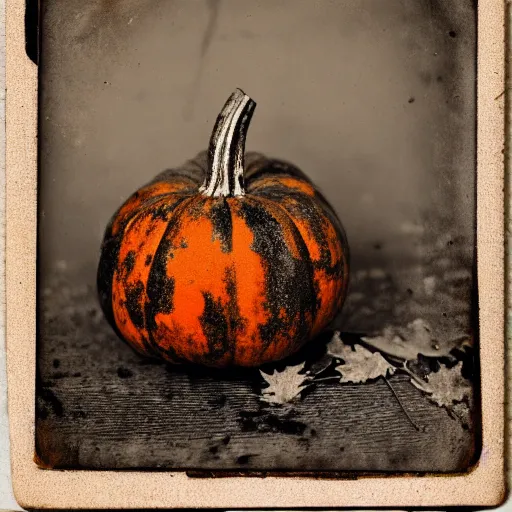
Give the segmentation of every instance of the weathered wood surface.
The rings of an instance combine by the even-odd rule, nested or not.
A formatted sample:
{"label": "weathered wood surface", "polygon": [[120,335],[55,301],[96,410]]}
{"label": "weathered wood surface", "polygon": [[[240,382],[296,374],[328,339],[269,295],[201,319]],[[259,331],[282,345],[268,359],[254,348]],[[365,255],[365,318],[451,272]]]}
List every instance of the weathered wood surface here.
{"label": "weathered wood surface", "polygon": [[[403,376],[395,375],[390,380],[400,400],[419,429],[414,428],[383,379],[359,385],[343,385],[327,382],[316,385],[300,400],[288,407],[271,406],[260,400],[262,380],[257,370],[244,370],[227,374],[178,368],[142,359],[112,333],[99,311],[90,273],[74,274],[63,267],[55,273],[42,279],[38,365],[39,369],[37,433],[38,451],[43,462],[56,467],[107,468],[154,468],[221,470],[255,470],[420,471],[458,471],[466,469],[477,450],[474,431],[440,407],[433,404]],[[355,272],[350,296],[341,325],[344,330],[375,329],[394,320],[404,323],[421,316],[446,333],[469,329],[470,278],[467,268],[458,258],[439,258],[430,250],[430,260],[421,264],[398,265],[393,269],[364,269]],[[306,350],[321,352],[324,341],[320,339]],[[425,277],[433,277],[436,284],[432,295],[432,278],[425,287]]]}

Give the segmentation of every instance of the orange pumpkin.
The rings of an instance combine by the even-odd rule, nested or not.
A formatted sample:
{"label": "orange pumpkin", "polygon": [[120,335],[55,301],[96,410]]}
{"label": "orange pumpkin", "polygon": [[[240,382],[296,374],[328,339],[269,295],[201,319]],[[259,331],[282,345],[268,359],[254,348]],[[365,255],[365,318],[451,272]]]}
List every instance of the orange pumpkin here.
{"label": "orange pumpkin", "polygon": [[227,101],[216,122],[208,150],[180,168],[166,171],[131,196],[117,211],[108,225],[102,245],[97,284],[102,309],[118,335],[141,353],[175,363],[191,362],[214,367],[236,366],[256,366],[281,359],[293,353],[327,326],[344,303],[348,281],[348,246],[343,228],[333,209],[304,173],[289,163],[254,154],[245,154],[245,136],[256,104],[238,88]]}

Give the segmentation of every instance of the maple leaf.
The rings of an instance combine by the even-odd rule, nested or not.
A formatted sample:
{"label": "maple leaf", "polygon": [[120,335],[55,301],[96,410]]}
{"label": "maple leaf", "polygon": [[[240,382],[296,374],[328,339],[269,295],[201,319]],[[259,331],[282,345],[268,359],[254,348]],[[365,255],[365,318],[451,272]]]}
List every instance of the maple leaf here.
{"label": "maple leaf", "polygon": [[472,387],[469,381],[462,376],[462,362],[450,369],[442,364],[439,371],[428,375],[428,382],[420,383],[414,380],[410,381],[419,389],[429,394],[429,399],[440,406],[451,407],[454,403],[461,402],[467,399],[470,400],[472,396]]}
{"label": "maple leaf", "polygon": [[310,378],[309,375],[299,373],[305,368],[305,362],[298,365],[286,367],[282,372],[274,371],[270,375],[260,370],[260,373],[268,385],[262,392],[262,399],[270,403],[277,404],[284,404],[292,400],[299,395]]}
{"label": "maple leaf", "polygon": [[340,364],[335,367],[336,371],[341,374],[339,383],[362,383],[382,376],[383,377],[394,373],[395,368],[386,361],[379,352],[373,353],[362,346],[357,344],[353,348],[349,345],[344,344],[337,332],[336,332],[327,347],[329,355],[343,359],[344,364]]}
{"label": "maple leaf", "polygon": [[361,340],[366,344],[384,353],[397,358],[407,360],[417,360],[419,354],[429,357],[433,357],[438,358],[448,356],[450,352],[456,345],[456,343],[442,347],[438,344],[432,333],[432,328],[428,323],[421,319],[416,319],[404,328],[387,326],[380,336],[370,337],[362,337]]}

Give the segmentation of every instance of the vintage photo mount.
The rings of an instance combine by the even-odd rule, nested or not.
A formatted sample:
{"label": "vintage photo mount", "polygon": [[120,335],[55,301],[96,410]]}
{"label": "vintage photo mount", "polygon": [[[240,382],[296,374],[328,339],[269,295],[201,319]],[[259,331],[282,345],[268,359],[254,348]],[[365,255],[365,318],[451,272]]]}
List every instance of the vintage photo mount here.
{"label": "vintage photo mount", "polygon": [[28,58],[25,47],[25,0],[9,0],[6,4],[6,140],[6,265],[8,405],[10,421],[13,485],[16,498],[21,506],[27,508],[254,508],[406,507],[497,506],[506,499],[505,454],[505,340],[504,197],[505,99],[506,2],[502,0],[478,0],[477,123],[477,274],[479,293],[482,424],[482,451],[478,462],[465,474],[389,475],[353,478],[335,478],[296,476],[239,476],[219,478],[192,478],[184,472],[56,470],[40,469],[34,461],[35,423],[36,315],[37,126],[37,66]]}

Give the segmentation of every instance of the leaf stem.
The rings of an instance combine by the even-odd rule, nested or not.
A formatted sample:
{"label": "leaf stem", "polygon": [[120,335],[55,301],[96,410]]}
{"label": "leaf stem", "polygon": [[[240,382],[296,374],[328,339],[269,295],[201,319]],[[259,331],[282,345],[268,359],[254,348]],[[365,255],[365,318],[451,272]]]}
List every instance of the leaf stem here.
{"label": "leaf stem", "polygon": [[332,377],[327,377],[315,379],[313,379],[311,383],[323,382],[332,381],[339,381],[340,379],[341,378],[334,376],[330,376]]}
{"label": "leaf stem", "polygon": [[393,394],[396,400],[404,413],[413,427],[418,431],[420,431],[420,429],[416,423],[413,420],[407,411],[404,407],[396,392],[389,381],[386,377],[383,377],[387,385]]}

